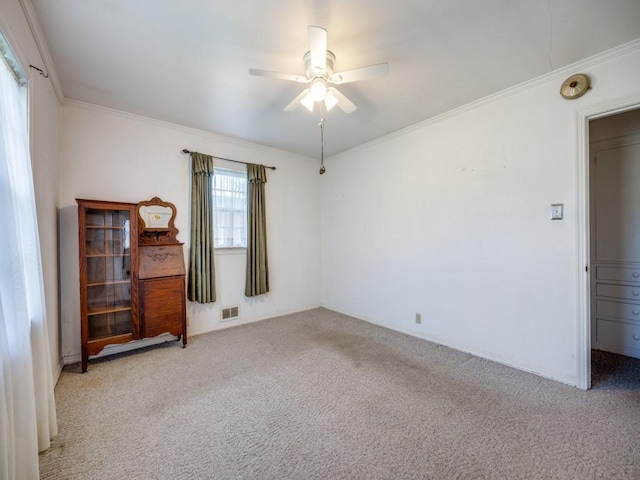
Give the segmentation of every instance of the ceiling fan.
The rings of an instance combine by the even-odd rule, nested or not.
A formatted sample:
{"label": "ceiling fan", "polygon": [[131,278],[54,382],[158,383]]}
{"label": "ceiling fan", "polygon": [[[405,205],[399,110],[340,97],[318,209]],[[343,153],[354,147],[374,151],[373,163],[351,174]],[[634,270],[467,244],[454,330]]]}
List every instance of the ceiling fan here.
{"label": "ceiling fan", "polygon": [[332,52],[327,50],[327,31],[323,28],[316,26],[308,26],[309,51],[304,55],[305,75],[298,75],[258,69],[250,69],[248,74],[287,80],[311,85],[298,95],[284,108],[285,112],[293,111],[301,104],[313,113],[315,103],[321,102],[327,111],[331,110],[336,105],[347,114],[351,113],[357,109],[356,105],[332,85],[339,85],[387,75],[389,71],[389,63],[383,63],[361,67],[341,72],[334,72],[335,56]]}

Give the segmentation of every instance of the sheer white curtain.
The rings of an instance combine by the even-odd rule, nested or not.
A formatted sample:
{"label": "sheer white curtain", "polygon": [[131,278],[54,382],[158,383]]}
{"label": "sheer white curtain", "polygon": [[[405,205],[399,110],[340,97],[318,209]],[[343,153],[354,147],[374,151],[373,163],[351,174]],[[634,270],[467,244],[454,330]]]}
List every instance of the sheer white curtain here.
{"label": "sheer white curtain", "polygon": [[38,452],[48,448],[51,437],[57,433],[52,373],[46,324],[42,272],[27,127],[26,89],[18,84],[15,77],[4,62],[0,59],[0,223],[2,230],[0,237],[0,479],[35,479],[39,477]]}
{"label": "sheer white curtain", "polygon": [[213,185],[214,231],[214,248],[235,248],[247,246],[247,189],[246,172],[219,168],[214,168]]}

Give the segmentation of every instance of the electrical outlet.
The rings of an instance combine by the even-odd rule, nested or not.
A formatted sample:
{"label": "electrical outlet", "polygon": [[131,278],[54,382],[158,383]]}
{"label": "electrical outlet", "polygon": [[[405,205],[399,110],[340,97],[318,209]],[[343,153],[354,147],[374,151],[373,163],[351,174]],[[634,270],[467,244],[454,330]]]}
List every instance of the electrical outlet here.
{"label": "electrical outlet", "polygon": [[416,324],[421,324],[421,315],[420,313],[416,313],[415,316],[415,320]]}

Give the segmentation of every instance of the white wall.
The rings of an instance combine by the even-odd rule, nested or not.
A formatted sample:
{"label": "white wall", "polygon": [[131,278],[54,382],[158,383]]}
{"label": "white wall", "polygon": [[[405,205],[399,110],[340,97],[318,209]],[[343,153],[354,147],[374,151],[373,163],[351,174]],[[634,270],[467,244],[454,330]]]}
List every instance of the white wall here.
{"label": "white wall", "polygon": [[[603,55],[416,126],[329,159],[322,181],[322,303],[329,308],[571,384],[577,384],[578,274],[586,268],[577,258],[577,239],[578,141],[577,111],[640,92],[640,43],[622,50],[623,55]],[[560,83],[570,74],[581,71],[591,76],[593,89],[577,101],[564,100],[559,94]],[[565,204],[565,220],[550,221],[551,203]],[[422,313],[422,325],[414,323],[416,312]]]}
{"label": "white wall", "polygon": [[18,0],[3,0],[0,4],[0,28],[23,64],[22,66],[29,77],[30,137],[32,162],[43,270],[48,334],[54,379],[58,376],[61,369],[61,358],[59,338],[58,305],[57,221],[58,177],[58,134],[60,105],[50,81],[41,76],[34,70],[29,68],[30,64],[45,68],[28,23]]}
{"label": "white wall", "polygon": [[[178,239],[188,245],[189,238],[188,221],[190,192],[189,157],[181,152],[182,148],[227,158],[276,166],[276,171],[268,170],[267,197],[268,246],[271,293],[251,299],[244,298],[245,254],[216,254],[217,298],[216,304],[204,305],[189,302],[187,313],[189,336],[200,333],[288,313],[318,307],[320,303],[320,219],[318,162],[312,159],[191,129],[75,102],[64,103],[61,143],[61,280],[62,346],[65,363],[78,361],[80,352],[80,334],[78,274],[78,243],[76,198],[132,202],[136,203],[157,196],[176,205],[177,211],[176,225],[179,230]],[[241,319],[220,323],[220,308],[240,304]],[[185,244],[185,259],[189,253]]]}

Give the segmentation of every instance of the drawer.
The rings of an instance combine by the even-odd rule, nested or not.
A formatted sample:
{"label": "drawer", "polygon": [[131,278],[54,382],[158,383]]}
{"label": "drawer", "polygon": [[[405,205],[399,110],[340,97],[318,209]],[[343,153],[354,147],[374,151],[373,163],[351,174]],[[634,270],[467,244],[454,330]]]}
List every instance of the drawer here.
{"label": "drawer", "polygon": [[598,266],[596,269],[596,280],[609,280],[629,282],[636,282],[640,283],[640,268],[630,268],[610,267]]}
{"label": "drawer", "polygon": [[640,352],[640,325],[606,320],[601,319],[597,319],[596,334],[597,343],[602,346],[610,347],[613,351],[627,355],[637,356]]}
{"label": "drawer", "polygon": [[596,284],[596,295],[623,299],[638,300],[640,301],[640,287],[632,286],[618,285],[599,283]]}
{"label": "drawer", "polygon": [[640,304],[635,304],[618,302],[603,300],[597,300],[596,305],[596,317],[609,317],[621,319],[634,320],[640,322]]}

